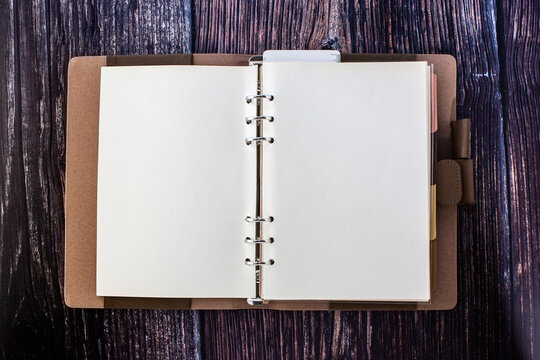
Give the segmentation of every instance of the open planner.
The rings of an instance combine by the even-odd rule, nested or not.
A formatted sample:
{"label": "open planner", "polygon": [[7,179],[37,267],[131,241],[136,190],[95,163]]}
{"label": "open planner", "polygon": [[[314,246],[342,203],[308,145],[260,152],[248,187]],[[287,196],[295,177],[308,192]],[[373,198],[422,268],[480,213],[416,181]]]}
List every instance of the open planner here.
{"label": "open planner", "polygon": [[97,245],[96,288],[97,296],[169,298],[241,298],[256,306],[274,300],[319,300],[384,302],[428,302],[430,296],[431,71],[426,61],[322,63],[253,61],[249,66],[197,66],[193,65],[105,67],[101,69],[97,190]]}

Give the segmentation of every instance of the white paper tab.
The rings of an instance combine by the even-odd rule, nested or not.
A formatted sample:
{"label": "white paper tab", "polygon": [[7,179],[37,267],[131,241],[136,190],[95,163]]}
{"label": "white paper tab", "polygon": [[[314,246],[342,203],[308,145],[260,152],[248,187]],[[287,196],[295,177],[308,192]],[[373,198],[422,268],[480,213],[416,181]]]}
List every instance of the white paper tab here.
{"label": "white paper tab", "polygon": [[341,59],[339,51],[335,50],[268,50],[263,53],[263,61],[266,62],[330,62],[339,63]]}

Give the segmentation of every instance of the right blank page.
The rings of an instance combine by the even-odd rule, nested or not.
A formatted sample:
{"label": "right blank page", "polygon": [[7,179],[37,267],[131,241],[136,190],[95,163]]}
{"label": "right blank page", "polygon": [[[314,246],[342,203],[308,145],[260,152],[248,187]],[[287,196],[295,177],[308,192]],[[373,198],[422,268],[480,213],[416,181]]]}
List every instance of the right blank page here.
{"label": "right blank page", "polygon": [[275,258],[275,264],[264,269],[263,294],[268,299],[354,300],[363,301],[428,301],[430,296],[429,277],[429,133],[428,70],[426,62],[402,62],[398,63],[269,63],[263,65],[264,93],[275,95],[275,100],[264,104],[264,115],[275,115],[275,122],[265,124],[265,136],[274,136],[275,143],[265,146],[264,181],[264,206],[266,214],[274,216],[275,221],[265,226],[265,235],[274,237],[276,242],[265,247],[264,258]]}

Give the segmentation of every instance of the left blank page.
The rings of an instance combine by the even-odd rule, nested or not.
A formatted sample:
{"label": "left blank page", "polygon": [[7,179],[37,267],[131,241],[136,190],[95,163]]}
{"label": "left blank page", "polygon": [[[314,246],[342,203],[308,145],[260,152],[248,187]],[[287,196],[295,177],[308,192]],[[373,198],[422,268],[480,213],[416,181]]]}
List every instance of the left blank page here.
{"label": "left blank page", "polygon": [[256,82],[256,70],[247,67],[149,66],[134,67],[106,67],[102,68],[99,133],[97,216],[97,296],[169,297],[249,297],[254,293],[253,271],[242,263],[251,253],[243,243],[246,231],[244,219],[253,204],[246,189],[250,180],[251,153],[245,143],[246,127],[243,120],[249,111],[243,98],[254,91]]}

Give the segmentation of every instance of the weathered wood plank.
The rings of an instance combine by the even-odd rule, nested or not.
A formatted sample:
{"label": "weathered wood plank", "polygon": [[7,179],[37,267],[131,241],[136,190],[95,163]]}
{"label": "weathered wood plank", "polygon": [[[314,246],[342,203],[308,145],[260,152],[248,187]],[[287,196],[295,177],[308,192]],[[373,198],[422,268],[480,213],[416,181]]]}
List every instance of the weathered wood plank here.
{"label": "weathered wood plank", "polygon": [[[459,354],[466,358],[505,357],[510,356],[510,334],[507,330],[511,322],[510,305],[510,285],[505,279],[509,266],[509,248],[505,154],[496,30],[496,10],[492,1],[458,1],[402,3],[391,3],[382,14],[390,14],[376,29],[384,28],[390,35],[383,39],[385,46],[391,46],[391,52],[422,53],[450,53],[457,58],[458,72],[457,116],[472,118],[472,144],[475,167],[475,184],[478,203],[473,207],[465,207],[460,210],[458,245],[459,300],[456,309],[450,312],[430,313],[422,316],[439,318],[432,323],[428,321],[413,325],[419,318],[417,314],[404,313],[403,333],[416,334],[412,337],[426,346],[421,347],[403,339],[403,349],[396,351],[396,356],[440,357],[445,354],[452,356]],[[343,46],[357,52],[377,50],[369,47],[375,40],[368,30],[351,37],[350,44],[346,42]],[[388,343],[388,330],[381,329],[371,335],[380,343]],[[392,323],[395,319],[395,313],[380,314],[382,323]],[[353,28],[366,28],[368,21],[359,16]],[[370,4],[356,5],[354,13],[361,13],[371,8]],[[381,347],[374,358],[384,357],[385,350]],[[448,341],[435,342],[439,337]]]}
{"label": "weathered wood plank", "polygon": [[300,359],[304,358],[317,359],[327,358],[333,342],[332,329],[334,314],[330,312],[280,312],[264,310],[246,310],[244,311],[212,311],[204,312],[202,333],[203,335],[204,357],[210,359]]}
{"label": "weathered wood plank", "polygon": [[533,1],[501,1],[499,11],[499,32],[501,60],[503,71],[502,81],[503,97],[505,108],[505,131],[508,171],[511,253],[511,268],[507,276],[512,280],[512,339],[514,355],[519,358],[540,359],[540,210],[539,206],[540,194],[540,5]]}
{"label": "weathered wood plank", "polygon": [[[476,206],[460,210],[459,261],[459,304],[455,310],[448,312],[384,312],[284,313],[264,311],[260,314],[244,311],[230,313],[216,312],[203,313],[204,353],[210,357],[238,359],[263,354],[269,359],[298,357],[303,358],[354,358],[353,354],[367,358],[471,358],[508,357],[511,351],[511,335],[509,329],[512,319],[510,300],[511,284],[506,278],[510,268],[505,154],[497,41],[495,9],[492,1],[472,1],[412,2],[334,1],[326,6],[316,7],[324,17],[318,25],[312,22],[320,16],[299,16],[309,5],[305,2],[296,2],[294,8],[286,1],[228,2],[216,0],[195,3],[194,11],[194,52],[231,51],[245,53],[258,53],[270,48],[316,48],[330,46],[351,52],[452,53],[458,61],[458,116],[473,118],[473,153],[476,171],[476,191],[479,201]],[[270,337],[251,338],[259,331],[275,334],[290,341],[277,344]],[[306,324],[325,335],[323,343],[319,337],[312,338],[306,331]],[[291,38],[290,43],[282,42],[282,38]]]}
{"label": "weathered wood plank", "polygon": [[[501,1],[496,12],[493,2],[468,0],[435,2],[347,1],[318,2],[298,1],[194,1],[194,52],[258,53],[268,48],[296,49],[330,47],[359,52],[428,52],[451,53],[458,59],[458,116],[473,117],[473,144],[476,172],[476,189],[479,205],[460,211],[460,302],[453,312],[281,312],[266,311],[204,312],[201,320],[203,351],[207,358],[481,358],[538,357],[540,339],[538,330],[540,261],[538,194],[539,152],[538,35],[538,7],[534,1]],[[62,302],[63,182],[65,127],[65,77],[67,61],[72,55],[169,53],[190,51],[190,1],[121,1],[25,1],[2,0],[0,8],[0,92],[0,151],[2,196],[0,218],[0,357],[137,358],[200,357],[199,313],[162,311],[87,311],[66,309]],[[505,109],[503,122],[499,82],[502,86]],[[497,49],[495,23],[500,41]]]}
{"label": "weathered wood plank", "polygon": [[150,359],[172,359],[176,358],[187,359],[201,359],[199,319],[199,313],[194,311],[136,310],[106,310],[104,316],[105,320],[104,325],[104,353],[108,358],[117,359],[135,358]]}
{"label": "weathered wood plank", "polygon": [[73,310],[65,307],[62,298],[63,270],[63,197],[65,150],[65,105],[67,62],[74,55],[164,53],[189,52],[191,47],[190,1],[78,1],[20,1],[0,1],[0,127],[2,175],[0,179],[2,190],[0,221],[0,358],[124,358],[129,357],[152,358],[181,357],[193,359],[200,358],[199,320],[197,312]]}
{"label": "weathered wood plank", "polygon": [[194,3],[193,15],[194,31],[193,36],[194,52],[235,53],[259,53],[267,49],[297,49],[320,48],[327,40],[330,5],[328,1],[293,1],[289,0],[275,1],[267,0],[241,1],[214,0],[216,1],[203,1]]}

